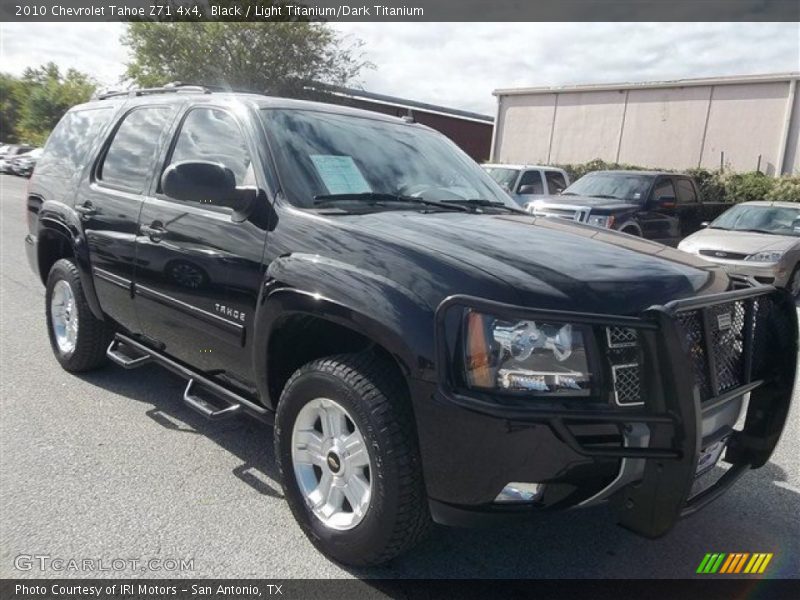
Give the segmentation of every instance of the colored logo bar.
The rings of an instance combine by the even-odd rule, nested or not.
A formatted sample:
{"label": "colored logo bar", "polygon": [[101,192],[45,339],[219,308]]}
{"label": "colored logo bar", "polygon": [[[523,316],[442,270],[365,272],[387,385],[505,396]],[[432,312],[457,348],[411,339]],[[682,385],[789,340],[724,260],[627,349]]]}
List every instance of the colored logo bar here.
{"label": "colored logo bar", "polygon": [[698,567],[696,573],[701,574],[759,574],[763,573],[773,557],[773,553],[707,553]]}

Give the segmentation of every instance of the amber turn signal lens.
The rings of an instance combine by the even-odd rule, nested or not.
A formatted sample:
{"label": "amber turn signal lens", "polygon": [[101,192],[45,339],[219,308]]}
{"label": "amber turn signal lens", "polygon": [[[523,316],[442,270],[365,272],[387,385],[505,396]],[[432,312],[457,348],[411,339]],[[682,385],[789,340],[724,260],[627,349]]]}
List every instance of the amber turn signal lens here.
{"label": "amber turn signal lens", "polygon": [[490,366],[489,348],[486,336],[485,317],[481,314],[470,310],[467,314],[466,328],[467,332],[465,366],[468,385],[475,387],[488,388],[493,386],[492,373]]}

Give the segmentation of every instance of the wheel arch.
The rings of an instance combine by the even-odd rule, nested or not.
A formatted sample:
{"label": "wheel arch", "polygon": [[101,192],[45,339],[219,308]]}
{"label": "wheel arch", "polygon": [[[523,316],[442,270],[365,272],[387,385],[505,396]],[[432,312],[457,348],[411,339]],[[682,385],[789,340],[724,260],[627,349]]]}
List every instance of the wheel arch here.
{"label": "wheel arch", "polygon": [[49,272],[55,262],[63,258],[71,258],[77,266],[85,297],[92,313],[96,318],[103,320],[104,316],[96,293],[92,276],[87,247],[79,229],[70,226],[61,220],[45,213],[39,220],[39,226],[36,238],[36,249],[37,267],[41,281],[46,284]]}
{"label": "wheel arch", "polygon": [[253,368],[260,397],[267,408],[275,409],[285,384],[296,369],[310,361],[330,355],[371,349],[383,355],[396,371],[411,396],[409,379],[416,363],[416,354],[396,331],[365,313],[323,296],[298,289],[286,287],[272,290],[267,296],[257,318],[253,360]]}

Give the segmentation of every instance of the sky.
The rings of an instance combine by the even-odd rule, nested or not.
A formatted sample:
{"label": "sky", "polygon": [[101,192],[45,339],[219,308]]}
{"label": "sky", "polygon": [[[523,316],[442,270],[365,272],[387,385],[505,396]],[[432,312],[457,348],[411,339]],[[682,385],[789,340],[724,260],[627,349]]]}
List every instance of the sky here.
{"label": "sky", "polygon": [[[496,108],[494,89],[565,84],[635,82],[688,78],[800,71],[800,30],[797,23],[338,23],[330,25],[347,41],[362,39],[364,57],[376,66],[362,73],[357,83],[366,90],[491,115]],[[0,28],[0,70],[19,75],[26,67],[53,61],[63,67],[73,67],[89,73],[103,84],[112,86],[120,80],[129,56],[119,40],[125,29],[122,23],[1,23]]]}

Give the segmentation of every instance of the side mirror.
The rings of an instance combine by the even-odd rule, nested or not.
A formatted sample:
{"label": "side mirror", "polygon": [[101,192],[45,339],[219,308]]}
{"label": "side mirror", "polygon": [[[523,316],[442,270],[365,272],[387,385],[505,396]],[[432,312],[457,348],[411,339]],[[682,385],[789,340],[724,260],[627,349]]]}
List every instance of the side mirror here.
{"label": "side mirror", "polygon": [[675,196],[662,196],[655,199],[653,205],[655,209],[665,209],[669,210],[675,208],[677,203]]}
{"label": "side mirror", "polygon": [[531,195],[539,193],[537,190],[535,185],[524,185],[519,188],[519,195]]}
{"label": "side mirror", "polygon": [[184,161],[170,165],[164,172],[161,179],[161,188],[164,194],[177,200],[189,201],[231,208],[238,212],[245,210],[255,196],[255,190],[248,188],[237,188],[234,174],[232,170],[219,163],[207,161]]}

